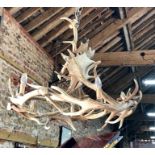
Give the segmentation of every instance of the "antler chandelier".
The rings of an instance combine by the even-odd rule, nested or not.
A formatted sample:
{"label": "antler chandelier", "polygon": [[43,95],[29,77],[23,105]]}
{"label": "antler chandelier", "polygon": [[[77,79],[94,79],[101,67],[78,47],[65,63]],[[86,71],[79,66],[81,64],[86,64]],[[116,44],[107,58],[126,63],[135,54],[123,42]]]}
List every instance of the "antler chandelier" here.
{"label": "antler chandelier", "polygon": [[[65,41],[63,42],[72,45],[72,50],[67,49],[68,55],[61,54],[65,62],[60,72],[61,73],[56,72],[59,80],[64,79],[70,82],[68,89],[66,90],[57,86],[45,87],[28,83],[28,78],[26,73],[22,74],[20,81],[19,91],[15,94],[12,88],[12,82],[9,78],[9,90],[12,97],[9,97],[10,101],[7,106],[7,110],[12,110],[16,112],[20,115],[28,119],[36,122],[40,125],[43,125],[47,129],[51,128],[50,127],[51,120],[62,121],[66,123],[74,130],[76,130],[73,124],[73,120],[93,120],[102,117],[106,115],[108,116],[103,125],[99,130],[103,129],[109,124],[114,124],[119,122],[119,128],[121,128],[123,124],[124,119],[133,113],[136,108],[142,97],[142,95],[137,82],[134,78],[135,88],[132,93],[130,88],[127,93],[121,92],[120,97],[116,99],[114,99],[102,90],[102,83],[100,78],[97,72],[97,67],[102,61],[94,61],[93,57],[96,52],[89,47],[89,41],[81,43],[79,47],[77,46],[78,40],[78,31],[77,27],[78,25],[78,21],[76,18],[72,20],[68,18],[60,18],[69,22],[69,28],[73,30],[73,35],[74,37],[72,41]],[[34,107],[31,106],[32,103],[27,101],[32,100],[32,99],[44,101],[52,108],[48,112],[44,113],[40,113],[38,110],[34,111]],[[96,98],[95,100],[91,98],[82,91],[82,86],[86,86],[96,92]],[[32,87],[32,91],[26,92],[25,91],[26,86]],[[42,123],[42,117],[47,117],[46,122]],[[75,98],[75,91],[79,90]],[[92,74],[89,73],[92,71]]]}

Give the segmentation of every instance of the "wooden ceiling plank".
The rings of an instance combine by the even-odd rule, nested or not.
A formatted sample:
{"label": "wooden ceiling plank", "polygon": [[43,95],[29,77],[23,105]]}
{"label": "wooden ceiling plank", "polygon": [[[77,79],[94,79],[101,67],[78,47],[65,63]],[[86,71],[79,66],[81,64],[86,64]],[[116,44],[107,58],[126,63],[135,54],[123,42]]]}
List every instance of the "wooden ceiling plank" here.
{"label": "wooden ceiling plank", "polygon": [[[151,38],[150,37],[148,41],[147,39],[147,43],[146,41],[144,45],[142,41],[142,45],[136,46],[138,47],[134,50],[149,50],[147,49],[151,50],[149,48],[153,46],[155,41],[155,36],[154,34]],[[153,49],[154,49],[154,48],[153,47]]]}
{"label": "wooden ceiling plank", "polygon": [[[41,46],[43,47],[47,46],[47,44],[60,35],[69,29],[68,27],[68,23],[66,22],[62,23],[62,24],[57,27],[59,28],[54,29],[56,30],[51,31],[47,34],[48,35],[42,38],[42,42],[40,42]],[[82,18],[89,14],[93,9],[94,11],[94,8],[86,8],[82,11],[81,18]]]}
{"label": "wooden ceiling plank", "polygon": [[11,7],[13,8],[9,9],[10,14],[13,15],[18,12],[18,11],[22,9],[22,7]]}
{"label": "wooden ceiling plank", "polygon": [[21,13],[17,18],[16,16],[16,20],[20,23],[27,19],[35,13],[41,8],[39,7],[30,7],[32,8],[28,8],[25,12]]}
{"label": "wooden ceiling plank", "polygon": [[46,34],[61,23],[63,21],[59,19],[62,17],[68,17],[74,14],[75,10],[75,8],[68,8],[66,9],[65,9],[61,11],[48,21],[48,23],[44,25],[37,31],[32,34],[33,37],[36,41],[40,39]]}
{"label": "wooden ceiling plank", "polygon": [[[87,16],[80,21],[79,31],[79,35],[80,37],[80,32],[83,28],[84,30],[86,26],[90,24],[92,20],[96,18],[97,16],[101,14],[101,12],[102,12],[106,9],[100,8],[96,9],[98,10],[93,11]],[[71,30],[70,32],[66,32],[66,35],[64,35],[60,38],[63,40],[68,40],[71,36],[72,38],[73,34]]]}
{"label": "wooden ceiling plank", "polygon": [[152,30],[153,28],[154,30],[154,26],[155,25],[151,24],[149,26],[141,31],[140,30],[140,34],[139,32],[138,34],[134,36],[134,41],[137,41],[143,37],[147,34],[148,34],[148,32]]}
{"label": "wooden ceiling plank", "polygon": [[[81,38],[86,36],[88,38],[91,40],[95,35],[99,33],[104,29],[110,25],[108,24],[112,24],[110,23],[114,22],[114,18],[109,17],[112,16],[112,12],[110,13],[104,18],[102,18],[94,22],[96,23],[92,24],[91,22],[92,26],[91,28],[85,31],[83,31],[85,30],[81,31],[80,35],[81,33]],[[106,40],[104,43],[107,42]],[[103,19],[104,21],[105,22],[102,21]],[[87,27],[85,28],[87,29]],[[89,28],[89,25],[88,26]]]}
{"label": "wooden ceiling plank", "polygon": [[147,15],[140,20],[137,24],[133,25],[132,26],[133,31],[140,29],[138,28],[141,27],[143,25],[147,24],[147,21],[151,18],[153,18],[151,17],[155,15],[155,9],[152,9]]}
{"label": "wooden ceiling plank", "polygon": [[96,47],[101,45],[103,40],[107,39],[108,37],[116,31],[120,29],[125,25],[129,23],[133,23],[134,22],[145,14],[151,9],[149,8],[135,8],[137,9],[132,9],[131,12],[128,13],[128,18],[123,20],[118,20],[114,23],[113,23],[110,25],[109,25],[107,29],[105,29],[98,34],[93,38],[90,40],[91,46],[92,48],[96,48]]}
{"label": "wooden ceiling plank", "polygon": [[53,8],[51,8],[41,14],[33,20],[24,26],[24,27],[29,33],[31,31],[45,22],[51,18],[63,9],[63,8],[58,7],[60,8],[55,7]]}
{"label": "wooden ceiling plank", "polygon": [[[135,30],[137,31],[133,30],[133,36],[134,40],[136,40],[135,37],[140,34],[144,32],[142,31],[144,31],[149,27],[153,25],[154,25],[155,18],[151,18],[150,20],[145,23],[146,24],[140,27],[138,28],[140,29]],[[133,29],[133,28],[132,27],[132,29]]]}
{"label": "wooden ceiling plank", "polygon": [[[132,23],[139,19],[141,17],[148,12],[151,8],[135,8],[130,10],[128,14],[128,18],[123,20],[118,19],[118,20],[115,21],[115,22],[111,24],[106,28],[93,37],[90,41],[90,46],[93,48],[97,48],[102,46],[109,38],[114,33],[120,29],[125,25],[129,23]],[[62,52],[62,51],[59,52],[54,55],[54,57]]]}
{"label": "wooden ceiling plank", "polygon": [[[103,18],[99,19],[93,24],[87,24],[87,26],[82,29],[80,29],[79,36],[79,40],[83,40],[81,39],[85,37],[89,38],[91,36],[89,35],[94,35],[94,32],[91,30],[94,29],[95,25],[97,25],[103,21],[107,20],[107,18],[109,18],[112,14],[113,13],[108,11],[108,13],[105,13]],[[102,25],[94,30],[98,32],[102,30],[110,24],[108,23],[112,23],[113,19],[108,20],[105,24],[100,24]],[[64,45],[58,50],[59,52],[53,54],[53,58],[54,57],[59,54],[67,50],[67,48],[68,48],[71,46],[66,44]],[[105,44],[117,35],[119,34],[119,32],[115,32],[104,41],[103,40],[103,44]],[[69,37],[68,39],[69,36],[68,35],[68,34],[63,35],[66,37],[64,39],[66,38],[68,41]],[[47,51],[51,52],[48,49],[48,47],[47,47]],[[67,38],[66,36],[68,36]],[[90,36],[87,36],[88,35]]]}
{"label": "wooden ceiling plank", "polygon": [[108,50],[120,41],[121,41],[122,38],[121,37],[117,37],[115,38],[108,43],[104,46],[103,45],[103,49],[102,47],[99,51],[101,50],[103,53],[108,51]]}
{"label": "wooden ceiling plank", "polygon": [[[141,47],[153,40],[152,39],[154,39],[155,36],[155,33],[153,33],[154,32],[154,29],[153,29],[153,32],[151,32],[151,34],[149,34],[148,33],[145,35],[146,36],[137,41],[137,42],[135,42],[135,50],[138,50],[141,49]],[[152,33],[153,33],[153,34]]]}

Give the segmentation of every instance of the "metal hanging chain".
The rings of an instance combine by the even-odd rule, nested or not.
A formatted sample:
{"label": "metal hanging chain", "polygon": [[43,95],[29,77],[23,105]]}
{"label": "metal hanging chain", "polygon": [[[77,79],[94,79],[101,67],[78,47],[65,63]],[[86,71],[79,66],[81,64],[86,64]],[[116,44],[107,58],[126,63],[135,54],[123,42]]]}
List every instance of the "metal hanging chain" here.
{"label": "metal hanging chain", "polygon": [[82,7],[77,7],[75,10],[75,18],[77,21],[77,28],[79,28],[80,23],[80,19],[81,13],[83,9]]}

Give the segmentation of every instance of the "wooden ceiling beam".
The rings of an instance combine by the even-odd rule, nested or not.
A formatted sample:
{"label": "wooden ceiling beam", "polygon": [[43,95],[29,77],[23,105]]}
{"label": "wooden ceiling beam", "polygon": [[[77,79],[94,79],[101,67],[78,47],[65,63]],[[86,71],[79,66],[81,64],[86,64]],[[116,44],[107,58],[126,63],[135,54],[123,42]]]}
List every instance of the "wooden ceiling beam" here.
{"label": "wooden ceiling beam", "polygon": [[[125,40],[126,47],[127,51],[130,51],[134,49],[134,44],[131,37],[131,29],[128,28],[131,27],[131,24],[129,23],[127,24],[123,27],[123,32]],[[118,9],[120,16],[121,19],[126,19],[127,17],[127,13],[125,8],[119,7]]]}
{"label": "wooden ceiling beam", "polygon": [[[90,46],[93,48],[98,48],[102,46],[104,42],[106,42],[109,38],[112,35],[117,31],[119,30],[125,25],[129,23],[133,23],[148,12],[151,8],[133,8],[128,14],[128,18],[126,19],[121,20],[121,19],[116,20],[115,22],[111,24],[100,32],[93,37],[90,41]],[[63,51],[61,51],[54,55],[55,57],[58,54],[59,54]]]}
{"label": "wooden ceiling beam", "polygon": [[145,47],[145,45],[152,41],[154,39],[155,35],[155,33],[152,32],[155,32],[155,30],[153,30],[153,31],[148,34],[148,32],[145,36],[145,37],[142,38],[136,42],[135,43],[135,50],[139,50],[143,47]]}
{"label": "wooden ceiling beam", "polygon": [[145,26],[150,19],[151,18],[155,18],[153,16],[155,15],[155,11],[154,8],[152,9],[148,12],[149,13],[145,15],[147,16],[145,16],[139,21],[135,24],[132,25],[133,32],[135,32],[139,30],[140,29]]}
{"label": "wooden ceiling beam", "polygon": [[110,48],[115,46],[116,44],[122,40],[123,39],[119,36],[116,37],[112,39],[114,40],[112,40],[100,49],[98,50],[100,51],[104,52],[102,53],[109,51]]}
{"label": "wooden ceiling beam", "polygon": [[148,27],[139,32],[138,34],[134,36],[134,41],[137,41],[141,39],[141,38],[146,36],[146,33],[147,35],[150,31],[154,30],[154,24],[152,23],[153,24],[149,24]]}
{"label": "wooden ceiling beam", "polygon": [[[49,43],[57,37],[61,35],[63,33],[69,29],[68,24],[68,22],[64,22],[61,24],[57,26],[59,27],[57,27],[51,31],[44,37],[39,41],[39,44],[43,47],[47,46]],[[80,18],[83,18],[89,14],[90,12],[94,10],[94,8],[84,8],[84,10],[83,10]]]}
{"label": "wooden ceiling beam", "polygon": [[[79,34],[78,34],[80,38],[81,34],[80,36],[80,30],[81,32],[87,25],[91,23],[91,21],[95,19],[96,17],[101,15],[101,13],[106,9],[104,8],[100,8],[93,10],[90,14],[81,20],[80,22],[79,31],[78,29],[79,33]],[[71,37],[73,36],[73,32],[71,30],[70,32],[66,32],[66,35],[64,35],[60,38],[62,38],[62,40],[67,40]]]}
{"label": "wooden ceiling beam", "polygon": [[154,20],[155,20],[154,18],[155,16],[152,17],[143,24],[138,27],[139,28],[135,30],[135,28],[134,30],[132,26],[134,40],[136,40],[135,38],[138,34],[142,34],[140,33],[146,30],[144,29],[147,29],[149,26],[154,24]]}
{"label": "wooden ceiling beam", "polygon": [[155,48],[152,48],[154,44],[155,40],[155,35],[153,35],[150,39],[149,37],[149,41],[148,39],[146,43],[144,40],[145,44],[142,42],[141,44],[143,45],[139,45],[138,44],[137,49],[145,50],[146,49],[151,49],[149,48],[154,49],[155,49]]}
{"label": "wooden ceiling beam", "polygon": [[39,27],[39,29],[33,33],[31,34],[36,41],[40,40],[42,37],[54,28],[59,25],[59,24],[63,21],[59,19],[62,17],[69,17],[74,14],[75,10],[75,8],[66,8],[62,10],[50,19],[49,18],[48,22]]}
{"label": "wooden ceiling beam", "polygon": [[94,59],[96,61],[100,60],[102,66],[138,66],[155,65],[155,50],[138,50],[140,51],[125,52],[127,51],[119,52],[114,52],[100,53],[96,53]]}
{"label": "wooden ceiling beam", "polygon": [[[90,35],[87,34],[90,34],[94,36],[95,34],[93,33],[99,32],[105,28],[106,26],[107,28],[109,24],[113,22],[113,18],[107,19],[112,15],[113,11],[109,10],[102,15],[104,17],[99,18],[94,22],[96,23],[90,24],[90,22],[86,23],[87,22],[84,22],[85,24],[83,27],[81,23],[80,25],[79,36],[79,40],[82,40],[84,37],[89,38],[90,38]],[[67,50],[70,46],[69,44],[67,44],[63,45],[58,51],[60,52],[54,53],[53,52],[53,57],[54,57],[59,54]],[[73,34],[72,33],[72,32],[68,33],[65,33],[63,37],[60,39],[65,40],[70,40]],[[115,33],[110,36],[109,37],[106,41],[103,41],[103,43],[105,43],[112,39],[112,38],[118,34],[116,31]],[[51,52],[51,49],[47,47],[48,48],[46,48],[48,52]],[[104,24],[102,24],[100,23],[104,22]],[[100,25],[100,26],[97,25],[101,24]],[[97,28],[95,27],[98,26]],[[84,19],[83,21],[85,21]]]}
{"label": "wooden ceiling beam", "polygon": [[30,8],[29,8],[18,16],[17,18],[16,16],[16,20],[20,23],[27,19],[34,14],[41,8],[39,7],[32,7]]}
{"label": "wooden ceiling beam", "polygon": [[58,7],[60,8],[54,7],[55,8],[51,8],[41,14],[33,20],[32,20],[27,24],[23,27],[29,32],[31,31],[45,22],[51,18],[63,9],[63,8]]}
{"label": "wooden ceiling beam", "polygon": [[10,14],[13,15],[18,12],[18,11],[22,9],[22,7],[13,7],[9,9]]}
{"label": "wooden ceiling beam", "polygon": [[103,41],[104,40],[105,40],[111,35],[115,32],[120,29],[125,25],[129,23],[133,24],[131,23],[133,23],[149,11],[152,8],[133,8],[128,14],[128,18],[126,19],[118,20],[114,23],[113,23],[110,25],[105,29],[99,33],[93,38],[90,40],[90,44],[92,48],[96,48],[101,46]]}

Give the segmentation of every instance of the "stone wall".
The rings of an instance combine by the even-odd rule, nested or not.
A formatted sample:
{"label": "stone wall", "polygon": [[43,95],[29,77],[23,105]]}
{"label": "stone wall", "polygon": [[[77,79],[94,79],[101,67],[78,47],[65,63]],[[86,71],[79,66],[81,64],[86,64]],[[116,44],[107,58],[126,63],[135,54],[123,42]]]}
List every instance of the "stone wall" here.
{"label": "stone wall", "polygon": [[[10,96],[7,83],[10,76],[20,76],[23,72],[27,72],[31,82],[46,86],[47,86],[51,74],[53,69],[53,62],[51,57],[35,42],[33,40],[10,15],[7,11],[3,11],[3,20],[1,21],[0,34],[0,110],[1,108],[0,115],[0,129],[5,129],[9,131],[16,131],[25,133],[37,138],[37,142],[48,141],[48,145],[51,141],[51,145],[56,146],[58,142],[59,138],[59,125],[61,124],[56,123],[52,123],[50,129],[46,130],[41,126],[39,126],[35,123],[31,121],[27,120],[22,117],[17,115],[14,111],[6,111],[6,106],[8,102],[8,96]],[[100,120],[96,120],[92,121],[80,122],[75,122],[75,126],[77,129],[77,131],[72,133],[75,138],[89,135],[99,134],[96,129],[101,127],[102,123]],[[104,133],[110,131],[107,128]]]}

